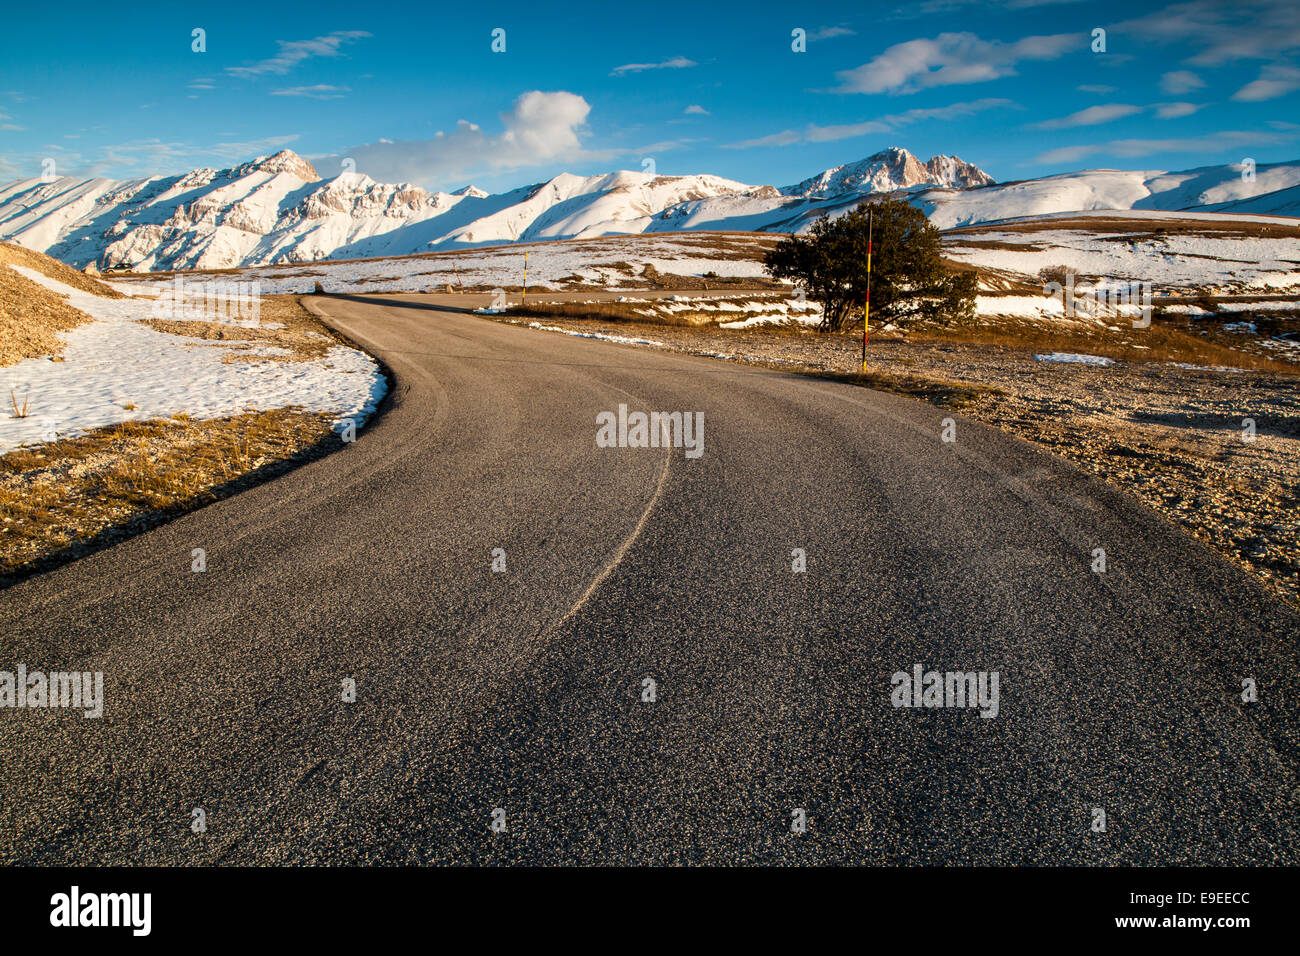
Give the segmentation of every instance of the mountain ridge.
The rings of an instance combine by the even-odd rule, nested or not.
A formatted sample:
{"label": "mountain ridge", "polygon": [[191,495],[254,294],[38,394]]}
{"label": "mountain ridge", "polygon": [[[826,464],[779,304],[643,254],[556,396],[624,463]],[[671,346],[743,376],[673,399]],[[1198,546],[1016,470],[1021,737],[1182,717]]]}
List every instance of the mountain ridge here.
{"label": "mountain ridge", "polygon": [[671,176],[623,170],[589,176],[561,173],[547,180],[492,195],[469,184],[452,192],[431,191],[409,183],[380,183],[350,170],[327,179],[298,154],[286,149],[222,170],[202,168],[178,175],[119,181],[97,178],[28,179],[0,186],[0,238],[46,253],[77,267],[128,268],[140,271],[219,268],[408,254],[492,244],[607,235],[704,230],[800,232],[822,215],[839,215],[870,196],[903,195],[942,228],[994,220],[1089,209],[1200,209],[1287,215],[1300,212],[1300,162],[1260,166],[1251,179],[1231,165],[1176,172],[1091,170],[999,184],[983,170],[954,156],[936,155],[924,163],[902,147],[889,147],[863,159],[828,169],[791,186],[751,185],[710,174]]}

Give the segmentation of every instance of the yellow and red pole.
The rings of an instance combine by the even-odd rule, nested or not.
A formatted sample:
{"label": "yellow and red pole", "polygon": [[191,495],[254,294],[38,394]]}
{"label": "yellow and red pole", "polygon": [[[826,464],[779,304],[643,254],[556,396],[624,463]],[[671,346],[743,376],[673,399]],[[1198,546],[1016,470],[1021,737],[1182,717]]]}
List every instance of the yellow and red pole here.
{"label": "yellow and red pole", "polygon": [[868,337],[870,287],[872,244],[873,210],[869,210],[869,225],[867,259],[867,278],[864,302],[864,330],[862,364],[862,372],[866,371]]}
{"label": "yellow and red pole", "polygon": [[523,285],[521,295],[521,304],[526,297],[527,277],[527,265],[528,253],[525,251],[524,256]]}

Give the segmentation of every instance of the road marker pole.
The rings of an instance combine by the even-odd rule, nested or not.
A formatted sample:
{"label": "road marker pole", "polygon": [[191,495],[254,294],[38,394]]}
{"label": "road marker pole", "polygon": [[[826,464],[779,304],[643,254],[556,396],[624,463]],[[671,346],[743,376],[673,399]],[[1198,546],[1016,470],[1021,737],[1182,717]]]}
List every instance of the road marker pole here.
{"label": "road marker pole", "polygon": [[862,373],[866,372],[868,336],[870,284],[872,251],[873,209],[869,209],[869,222],[867,264],[867,275],[866,290],[863,307],[864,311],[864,330],[862,364]]}
{"label": "road marker pole", "polygon": [[524,262],[523,285],[521,295],[521,304],[526,298],[527,276],[527,265],[528,253],[524,252]]}

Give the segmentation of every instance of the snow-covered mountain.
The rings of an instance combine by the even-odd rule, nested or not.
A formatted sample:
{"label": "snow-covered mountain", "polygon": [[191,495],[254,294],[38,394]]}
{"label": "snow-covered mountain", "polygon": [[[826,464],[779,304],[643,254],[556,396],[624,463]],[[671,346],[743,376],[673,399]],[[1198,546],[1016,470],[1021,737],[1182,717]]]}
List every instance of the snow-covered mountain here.
{"label": "snow-covered mountain", "polygon": [[912,199],[941,229],[995,220],[1064,212],[1119,209],[1208,212],[1300,216],[1300,160],[1287,163],[1260,165],[1249,172],[1237,164],[1204,167],[1178,172],[1152,171],[1091,170],[965,190],[933,189],[919,193]]}
{"label": "snow-covered mountain", "polygon": [[41,251],[74,265],[148,270],[206,268],[406,254],[473,245],[694,228],[684,217],[702,203],[719,216],[730,217],[728,203],[752,204],[764,214],[754,228],[777,228],[786,205],[807,206],[922,185],[960,187],[993,182],[984,172],[954,157],[939,156],[923,164],[903,149],[891,149],[859,162],[827,171],[793,187],[752,186],[711,175],[665,176],[626,171],[588,177],[561,174],[546,182],[492,195],[471,186],[452,192],[430,192],[410,184],[382,184],[354,172],[323,181],[309,163],[287,150],[227,170],[199,169],[183,175],[126,181],[69,178],[20,180],[0,188],[0,238]]}
{"label": "snow-covered mountain", "polygon": [[953,156],[936,156],[924,164],[905,149],[893,147],[858,162],[827,170],[792,187],[780,190],[783,195],[808,198],[825,198],[857,193],[890,192],[922,185],[963,188],[993,184],[993,178],[978,168]]}
{"label": "snow-covered mountain", "polygon": [[710,230],[799,231],[821,215],[841,214],[871,194],[904,195],[943,227],[1030,215],[1092,209],[1196,209],[1296,215],[1300,204],[1300,162],[1259,167],[1249,179],[1234,165],[1179,172],[1095,170],[998,185],[984,171],[953,156],[937,156],[924,163],[902,148],[892,148],[786,187],[754,186],[710,175],[666,176],[624,171],[589,177],[561,174],[546,182],[492,195],[471,186],[452,192],[433,192],[408,184],[383,184],[353,172],[322,180],[309,163],[288,150],[226,170],[200,169],[182,175],[123,181],[69,178],[22,180],[0,187],[0,238],[46,253],[78,267],[131,268],[138,271],[228,267],[409,254],[477,245],[623,234]]}
{"label": "snow-covered mountain", "polygon": [[[891,150],[858,164],[833,169],[782,192],[778,200],[755,195],[729,195],[686,203],[662,213],[645,231],[728,229],[794,232],[806,229],[817,217],[846,213],[869,192],[886,192],[905,197],[942,229],[985,222],[1079,211],[1118,210],[1189,211],[1300,217],[1300,161],[1257,166],[1251,175],[1237,163],[1179,171],[1094,169],[1023,181],[994,183],[981,171],[951,157],[936,157],[923,167],[912,159],[912,175],[891,180],[884,168],[872,165]],[[918,166],[934,179],[912,183]]]}

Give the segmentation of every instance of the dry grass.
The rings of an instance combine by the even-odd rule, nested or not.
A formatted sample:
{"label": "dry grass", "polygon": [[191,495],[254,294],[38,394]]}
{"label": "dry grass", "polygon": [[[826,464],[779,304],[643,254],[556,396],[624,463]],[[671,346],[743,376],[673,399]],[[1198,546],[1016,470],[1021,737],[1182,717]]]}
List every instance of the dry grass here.
{"label": "dry grass", "polygon": [[[900,341],[926,345],[969,345],[1037,353],[1058,351],[1094,354],[1132,363],[1175,362],[1204,366],[1216,366],[1300,376],[1300,365],[1273,357],[1259,346],[1259,338],[1222,332],[1222,322],[1178,316],[1158,316],[1147,329],[1132,329],[1129,319],[1115,320],[1118,331],[1090,322],[1042,322],[1011,318],[982,319],[968,324],[922,324],[883,334],[873,322],[872,340]],[[710,311],[645,314],[654,303],[626,302],[556,303],[532,301],[509,307],[502,316],[584,324],[709,329],[744,317],[743,313]],[[744,331],[775,335],[807,334],[808,326],[775,323],[750,327]],[[1270,332],[1300,330],[1300,321],[1280,317],[1251,319]],[[1240,321],[1243,315],[1225,314],[1225,319]],[[860,329],[845,337],[860,338]]]}
{"label": "dry grass", "polygon": [[[322,358],[338,342],[319,321],[300,304],[298,295],[273,295],[260,297],[260,320],[264,327],[191,320],[148,319],[144,323],[161,332],[211,341],[229,342],[237,348],[239,343],[249,343],[245,348],[255,345],[270,345],[288,350],[288,354],[281,356],[266,356],[255,353],[243,354],[232,352],[225,357],[225,361],[257,361],[274,358],[290,361],[306,361]],[[284,328],[266,328],[265,324],[278,324]]]}
{"label": "dry grass", "polygon": [[[338,446],[325,416],[282,409],[199,423],[179,414],[171,419],[121,423],[77,437],[12,451],[0,458],[0,586],[81,555],[286,470],[293,463]],[[228,361],[263,360],[301,361],[322,358],[339,340],[292,296],[265,296],[260,303],[261,328],[191,320],[142,320],[161,332],[228,344]],[[69,308],[64,300],[0,265],[0,294],[12,287],[21,294],[0,295],[0,308],[17,303],[24,338],[14,348],[16,359],[57,349],[56,329],[90,320],[88,316]],[[13,415],[25,414],[25,396],[10,395]],[[286,350],[284,355],[262,356],[253,349],[267,344]]]}
{"label": "dry grass", "polygon": [[[652,263],[647,262],[640,277],[634,277],[634,282],[622,284],[643,286],[652,289],[699,289],[702,284],[705,291],[730,287],[774,289],[786,288],[780,282],[763,277],[746,277],[710,275],[705,277],[659,272]],[[710,258],[755,258],[750,255],[729,257],[722,254],[714,255],[715,247],[701,248],[701,255],[706,255]]]}
{"label": "dry grass", "polygon": [[35,270],[64,284],[93,295],[109,298],[124,298],[125,296],[108,285],[41,253],[36,252],[15,244],[0,242],[0,264],[18,265]]}
{"label": "dry grass", "polygon": [[28,358],[59,354],[63,344],[58,334],[90,321],[90,316],[72,307],[65,298],[26,278],[6,265],[16,265],[32,269],[84,292],[111,298],[122,298],[121,293],[47,256],[12,244],[0,243],[0,366],[12,365]]}
{"label": "dry grass", "polygon": [[1290,375],[1300,374],[1300,366],[1236,347],[1247,344],[1243,337],[1232,338],[1220,333],[1220,324],[1178,317],[1155,317],[1148,329],[1132,329],[1128,319],[1117,320],[1120,331],[1083,323],[1042,323],[1026,320],[1000,319],[966,325],[923,327],[906,330],[892,337],[921,344],[960,344],[1043,352],[1058,351],[1094,354],[1134,363],[1161,362],[1181,362],[1194,365],[1219,366]]}
{"label": "dry grass", "polygon": [[[1156,214],[1141,217],[1063,216],[1028,220],[977,224],[944,230],[944,236],[956,237],[993,231],[1030,234],[1044,231],[1068,230],[1092,233],[1123,233],[1130,239],[1150,239],[1179,234],[1228,236],[1258,238],[1287,238],[1300,239],[1300,224],[1252,222],[1227,218],[1219,219],[1210,214],[1203,219],[1163,218]],[[1027,248],[1015,243],[1014,248]]]}
{"label": "dry grass", "polygon": [[28,358],[58,354],[63,345],[58,333],[91,321],[90,316],[70,306],[66,299],[0,264],[0,366],[12,365]]}
{"label": "dry grass", "polygon": [[325,416],[284,409],[210,421],[194,421],[185,416],[115,425],[78,437],[12,451],[0,458],[0,587],[29,574],[60,564],[288,470],[294,463],[316,457],[340,445]]}
{"label": "dry grass", "polygon": [[[738,321],[759,313],[744,311],[723,311],[719,309],[679,309],[670,312],[659,310],[658,305],[682,306],[684,302],[667,299],[652,299],[647,301],[629,302],[606,301],[596,302],[559,303],[541,301],[529,301],[508,307],[502,314],[511,318],[531,318],[585,322],[635,324],[677,327],[703,327]],[[701,300],[710,306],[725,302],[739,304],[749,301],[765,301],[750,295],[732,299],[726,296]],[[798,322],[780,323],[781,313],[761,313],[772,321],[771,329],[784,330],[787,324],[796,328],[804,328]]]}

